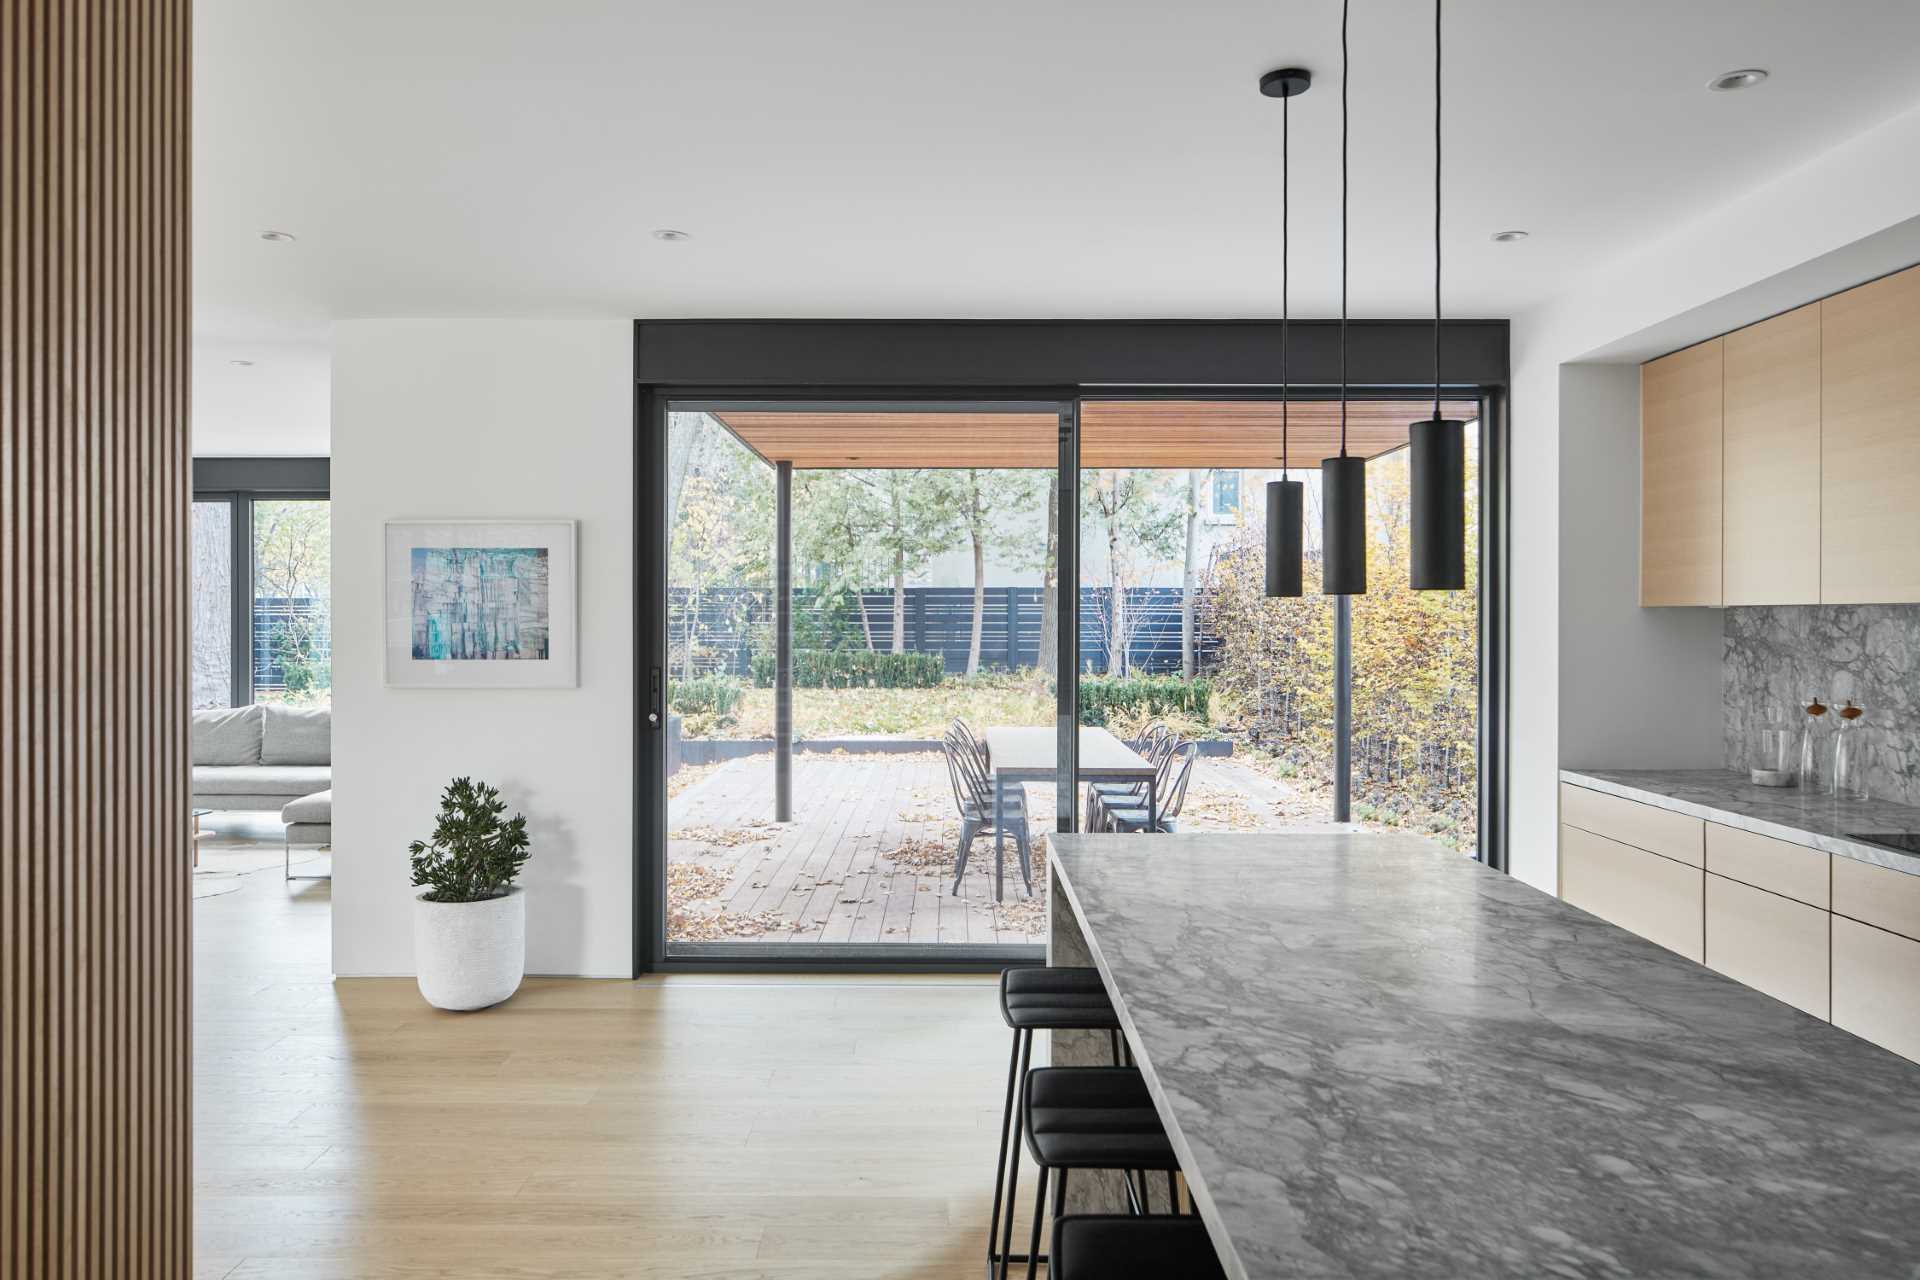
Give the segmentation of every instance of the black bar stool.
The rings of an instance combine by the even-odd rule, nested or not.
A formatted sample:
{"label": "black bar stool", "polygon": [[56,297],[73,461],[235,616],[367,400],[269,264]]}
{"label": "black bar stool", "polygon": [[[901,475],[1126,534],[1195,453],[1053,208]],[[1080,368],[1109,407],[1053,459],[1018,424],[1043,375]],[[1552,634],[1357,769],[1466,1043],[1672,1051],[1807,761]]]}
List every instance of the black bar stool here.
{"label": "black bar stool", "polygon": [[[1006,969],[1001,975],[1000,998],[1003,1019],[1014,1032],[987,1249],[989,1275],[1005,1276],[1009,1262],[1030,1262],[1026,1255],[1008,1256],[1020,1153],[1022,1113],[1015,1108],[1016,1089],[1029,1067],[1033,1032],[1041,1030],[1103,1030],[1108,1032],[1116,1064],[1121,1063],[1123,1054],[1118,1021],[1096,968],[1037,966]],[[1004,1236],[1000,1225],[1003,1207],[1007,1215]]]}
{"label": "black bar stool", "polygon": [[[1120,1171],[1127,1176],[1128,1193],[1136,1214],[1145,1214],[1145,1172],[1165,1172],[1171,1190],[1180,1167],[1142,1076],[1131,1067],[1044,1067],[1027,1073],[1022,1110],[1029,1151],[1039,1171],[1027,1275],[1033,1279],[1046,1210],[1049,1175],[1056,1172],[1052,1215],[1057,1219],[1063,1214],[1069,1173],[1075,1169]],[[1138,1188],[1129,1175],[1139,1173]]]}
{"label": "black bar stool", "polygon": [[1051,1280],[1225,1280],[1225,1274],[1203,1222],[1197,1217],[1106,1215],[1069,1215],[1056,1219],[1052,1250],[1055,1260],[1050,1269]]}

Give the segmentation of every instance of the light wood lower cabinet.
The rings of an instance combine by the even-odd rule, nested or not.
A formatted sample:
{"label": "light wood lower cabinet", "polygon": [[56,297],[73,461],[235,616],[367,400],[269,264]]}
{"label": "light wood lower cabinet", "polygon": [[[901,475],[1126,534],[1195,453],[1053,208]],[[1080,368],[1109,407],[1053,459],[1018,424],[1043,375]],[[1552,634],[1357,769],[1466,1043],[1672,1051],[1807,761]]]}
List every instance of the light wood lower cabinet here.
{"label": "light wood lower cabinet", "polygon": [[1704,823],[1701,819],[1595,790],[1563,783],[1561,787],[1561,822],[1624,844],[1698,866],[1704,865]]}
{"label": "light wood lower cabinet", "polygon": [[1561,826],[1561,894],[1565,901],[1693,960],[1703,959],[1703,922],[1704,874],[1699,868],[1627,845],[1576,827]]}
{"label": "light wood lower cabinet", "polygon": [[1723,876],[1825,910],[1831,905],[1832,854],[1717,823],[1706,823],[1706,869],[1712,874]]}
{"label": "light wood lower cabinet", "polygon": [[1705,965],[1727,976],[1823,1019],[1829,1017],[1829,915],[1828,911],[1710,873],[1705,876]]}
{"label": "light wood lower cabinet", "polygon": [[1832,1023],[1910,1059],[1920,1060],[1920,942],[1837,915],[1832,917]]}

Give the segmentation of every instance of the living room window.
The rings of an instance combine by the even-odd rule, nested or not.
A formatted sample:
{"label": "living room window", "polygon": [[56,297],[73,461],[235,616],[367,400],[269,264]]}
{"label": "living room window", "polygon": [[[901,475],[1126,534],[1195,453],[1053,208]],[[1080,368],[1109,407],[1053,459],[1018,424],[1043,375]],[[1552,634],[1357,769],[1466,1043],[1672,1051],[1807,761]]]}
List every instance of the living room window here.
{"label": "living room window", "polygon": [[195,710],[268,702],[325,706],[331,696],[330,511],[328,464],[325,458],[195,458],[192,536],[191,691]]}

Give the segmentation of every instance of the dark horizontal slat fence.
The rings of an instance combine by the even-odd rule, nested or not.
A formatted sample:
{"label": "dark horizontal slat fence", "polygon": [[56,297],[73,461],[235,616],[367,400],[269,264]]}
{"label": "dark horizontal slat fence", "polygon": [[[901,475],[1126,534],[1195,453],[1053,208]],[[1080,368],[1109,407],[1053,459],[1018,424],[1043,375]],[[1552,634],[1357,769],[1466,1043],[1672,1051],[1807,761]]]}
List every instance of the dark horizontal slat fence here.
{"label": "dark horizontal slat fence", "polygon": [[[669,591],[669,640],[675,671],[683,671],[691,620],[695,670],[747,675],[751,653],[757,648],[771,650],[771,593],[755,588],[717,587],[695,593],[684,587]],[[1042,588],[993,586],[986,588],[982,621],[981,668],[1003,670],[1038,666],[1044,625]],[[948,674],[964,674],[970,645],[974,593],[971,587],[909,587],[905,593],[905,651],[942,654]],[[876,651],[891,651],[895,634],[892,591],[863,592],[858,607],[850,596],[824,617],[815,591],[795,590],[796,647],[827,647],[832,636],[862,648],[869,634]],[[1176,588],[1129,588],[1126,593],[1129,663],[1135,672],[1162,674],[1181,670],[1181,592]],[[1103,674],[1108,668],[1111,590],[1084,586],[1080,595],[1080,648],[1082,669]],[[1221,641],[1207,629],[1208,609],[1203,595],[1196,608],[1196,642],[1202,667]]]}

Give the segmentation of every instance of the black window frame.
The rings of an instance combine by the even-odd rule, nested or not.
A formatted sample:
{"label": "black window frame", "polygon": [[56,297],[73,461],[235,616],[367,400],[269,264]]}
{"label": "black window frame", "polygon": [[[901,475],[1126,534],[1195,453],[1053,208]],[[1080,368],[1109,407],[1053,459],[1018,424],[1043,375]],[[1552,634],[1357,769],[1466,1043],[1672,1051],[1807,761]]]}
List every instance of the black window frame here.
{"label": "black window frame", "polygon": [[330,459],[323,457],[197,457],[193,459],[192,502],[225,502],[230,508],[230,545],[232,588],[230,606],[230,707],[247,706],[253,701],[252,613],[254,592],[253,506],[259,500],[330,501]]}

